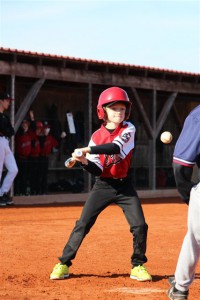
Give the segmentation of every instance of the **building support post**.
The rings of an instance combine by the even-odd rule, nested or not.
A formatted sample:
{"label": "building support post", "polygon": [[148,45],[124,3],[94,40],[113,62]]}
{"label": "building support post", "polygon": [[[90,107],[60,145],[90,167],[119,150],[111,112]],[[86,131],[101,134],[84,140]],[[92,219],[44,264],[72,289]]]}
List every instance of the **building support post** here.
{"label": "building support post", "polygon": [[155,190],[156,188],[156,108],[157,96],[157,92],[154,88],[153,93],[153,99],[152,104],[153,102],[152,109],[152,123],[153,135],[152,139],[149,139],[149,179],[149,187],[151,190]]}
{"label": "building support post", "polygon": [[[15,99],[15,75],[11,75],[11,92],[10,92],[12,100],[13,99]],[[15,118],[15,101],[12,101],[11,104],[11,123],[14,128]],[[15,136],[12,136],[10,144],[11,149],[14,155],[15,150],[14,152],[15,146]],[[10,196],[13,197],[14,193],[14,185],[12,185],[10,192]]]}
{"label": "building support post", "polygon": [[[89,83],[88,90],[88,134],[89,140],[92,134],[92,105],[93,107],[92,102],[92,85],[93,84]],[[90,191],[92,184],[92,176],[89,172],[88,174],[88,192]]]}

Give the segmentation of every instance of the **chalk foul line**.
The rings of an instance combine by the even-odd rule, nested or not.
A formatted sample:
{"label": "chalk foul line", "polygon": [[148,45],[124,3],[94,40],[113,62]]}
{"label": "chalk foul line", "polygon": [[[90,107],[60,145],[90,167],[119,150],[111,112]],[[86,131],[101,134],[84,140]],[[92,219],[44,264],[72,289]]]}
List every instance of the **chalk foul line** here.
{"label": "chalk foul line", "polygon": [[123,288],[118,288],[107,290],[109,292],[118,292],[132,294],[144,294],[161,293],[166,293],[166,290],[158,288],[154,289],[156,288],[137,288],[137,289],[130,287],[132,288],[125,287],[121,287]]}

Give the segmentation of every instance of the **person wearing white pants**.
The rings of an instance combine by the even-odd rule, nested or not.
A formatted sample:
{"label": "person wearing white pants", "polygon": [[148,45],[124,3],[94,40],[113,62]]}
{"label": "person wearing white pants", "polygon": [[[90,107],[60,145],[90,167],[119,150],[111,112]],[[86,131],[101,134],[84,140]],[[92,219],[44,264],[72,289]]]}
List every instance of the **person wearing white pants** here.
{"label": "person wearing white pants", "polygon": [[[15,134],[14,129],[11,124],[9,117],[3,112],[8,109],[10,105],[11,100],[12,100],[9,94],[5,93],[1,92],[3,93],[0,93],[0,182],[2,181],[2,183],[0,189],[0,206],[4,206],[12,204],[12,202],[9,198],[8,194],[10,190],[14,180],[18,172],[18,168],[16,163],[15,158],[10,148],[9,143],[10,138]],[[2,179],[3,169],[4,165],[7,170],[7,174],[6,175],[3,180]]]}
{"label": "person wearing white pants", "polygon": [[185,236],[179,256],[177,265],[175,273],[176,283],[176,288],[181,291],[188,291],[189,287],[192,283],[194,279],[195,271],[200,255],[200,183],[195,186],[191,190],[189,206],[188,211],[188,228],[187,233]]}
{"label": "person wearing white pants", "polygon": [[[169,282],[171,286],[168,291],[168,297],[172,300],[180,300],[178,299],[187,300],[188,298],[190,285],[192,284],[195,276],[195,271],[200,255],[200,181],[200,109],[200,105],[192,110],[186,119],[181,133],[176,143],[175,150],[174,148],[173,163],[174,173],[177,187],[182,199],[188,206],[188,227],[179,256],[174,277],[169,277]],[[192,183],[192,176],[193,166],[196,164],[199,170],[199,176],[197,184]]]}

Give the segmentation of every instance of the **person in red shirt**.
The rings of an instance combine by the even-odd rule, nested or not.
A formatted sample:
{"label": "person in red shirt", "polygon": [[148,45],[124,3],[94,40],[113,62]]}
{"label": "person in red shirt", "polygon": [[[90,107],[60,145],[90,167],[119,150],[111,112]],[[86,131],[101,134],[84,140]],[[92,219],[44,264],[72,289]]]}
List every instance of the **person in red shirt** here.
{"label": "person in red shirt", "polygon": [[39,135],[41,135],[43,130],[43,123],[40,121],[34,121],[32,122],[32,126],[30,129],[29,134],[31,138],[31,149],[29,158],[30,162],[30,191],[31,195],[38,195],[40,191],[39,175],[38,175],[40,171],[40,163],[39,159],[40,153],[40,148]]}
{"label": "person in red shirt", "polygon": [[29,120],[25,119],[24,119],[16,135],[15,142],[15,151],[16,159],[19,171],[15,182],[15,193],[18,194],[22,195],[26,195],[28,191],[29,181],[30,169],[29,158],[31,151],[31,137],[29,133],[29,128],[30,124]]}
{"label": "person in red shirt", "polygon": [[38,175],[39,176],[40,194],[47,194],[48,192],[48,171],[49,161],[49,157],[53,150],[55,151],[59,145],[57,140],[50,134],[50,124],[46,123],[43,128],[43,129],[38,137],[40,144],[40,152],[39,159],[40,171]]}
{"label": "person in red shirt", "polygon": [[[63,250],[62,256],[59,257],[60,262],[56,264],[50,276],[50,279],[62,279],[69,276],[69,268],[72,264],[72,260],[76,257],[77,252],[83,240],[95,223],[98,216],[105,208],[112,204],[116,204],[122,209],[129,224],[133,239],[133,253],[131,257],[131,271],[130,278],[140,281],[149,281],[153,279],[144,265],[147,261],[146,253],[147,233],[148,229],[140,201],[133,185],[132,179],[127,175],[130,168],[131,159],[134,147],[135,133],[136,130],[134,125],[126,121],[129,117],[131,110],[131,103],[127,94],[124,90],[118,87],[111,87],[101,93],[98,101],[97,112],[99,119],[103,119],[104,121],[100,128],[94,132],[89,143],[88,147],[77,149],[72,153],[73,158],[81,163],[83,168],[87,171],[96,176],[95,182],[83,209],[82,213],[73,230],[66,245]],[[80,158],[76,156],[76,150],[81,150],[83,154]],[[119,251],[115,251],[117,256]]]}

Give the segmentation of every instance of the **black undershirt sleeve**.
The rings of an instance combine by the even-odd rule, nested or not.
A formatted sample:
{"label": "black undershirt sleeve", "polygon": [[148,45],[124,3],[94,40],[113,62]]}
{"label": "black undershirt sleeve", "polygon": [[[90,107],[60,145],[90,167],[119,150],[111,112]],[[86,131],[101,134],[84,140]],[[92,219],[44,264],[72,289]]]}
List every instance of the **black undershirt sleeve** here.
{"label": "black undershirt sleeve", "polygon": [[[105,144],[96,146],[92,146],[90,147],[91,149],[90,154],[118,154],[120,153],[120,149],[119,146],[113,143],[107,143]],[[100,176],[102,172],[102,170],[94,163],[89,160],[88,161],[88,165],[82,165],[82,167],[90,173],[95,176]]]}
{"label": "black undershirt sleeve", "polygon": [[81,164],[82,168],[90,173],[95,176],[100,176],[102,172],[102,170],[94,163],[89,160],[88,161],[88,165],[85,165]]}
{"label": "black undershirt sleeve", "polygon": [[96,146],[92,146],[90,147],[91,149],[90,153],[93,154],[118,154],[120,153],[120,149],[118,145],[114,143],[107,143],[105,144],[104,144]]}

